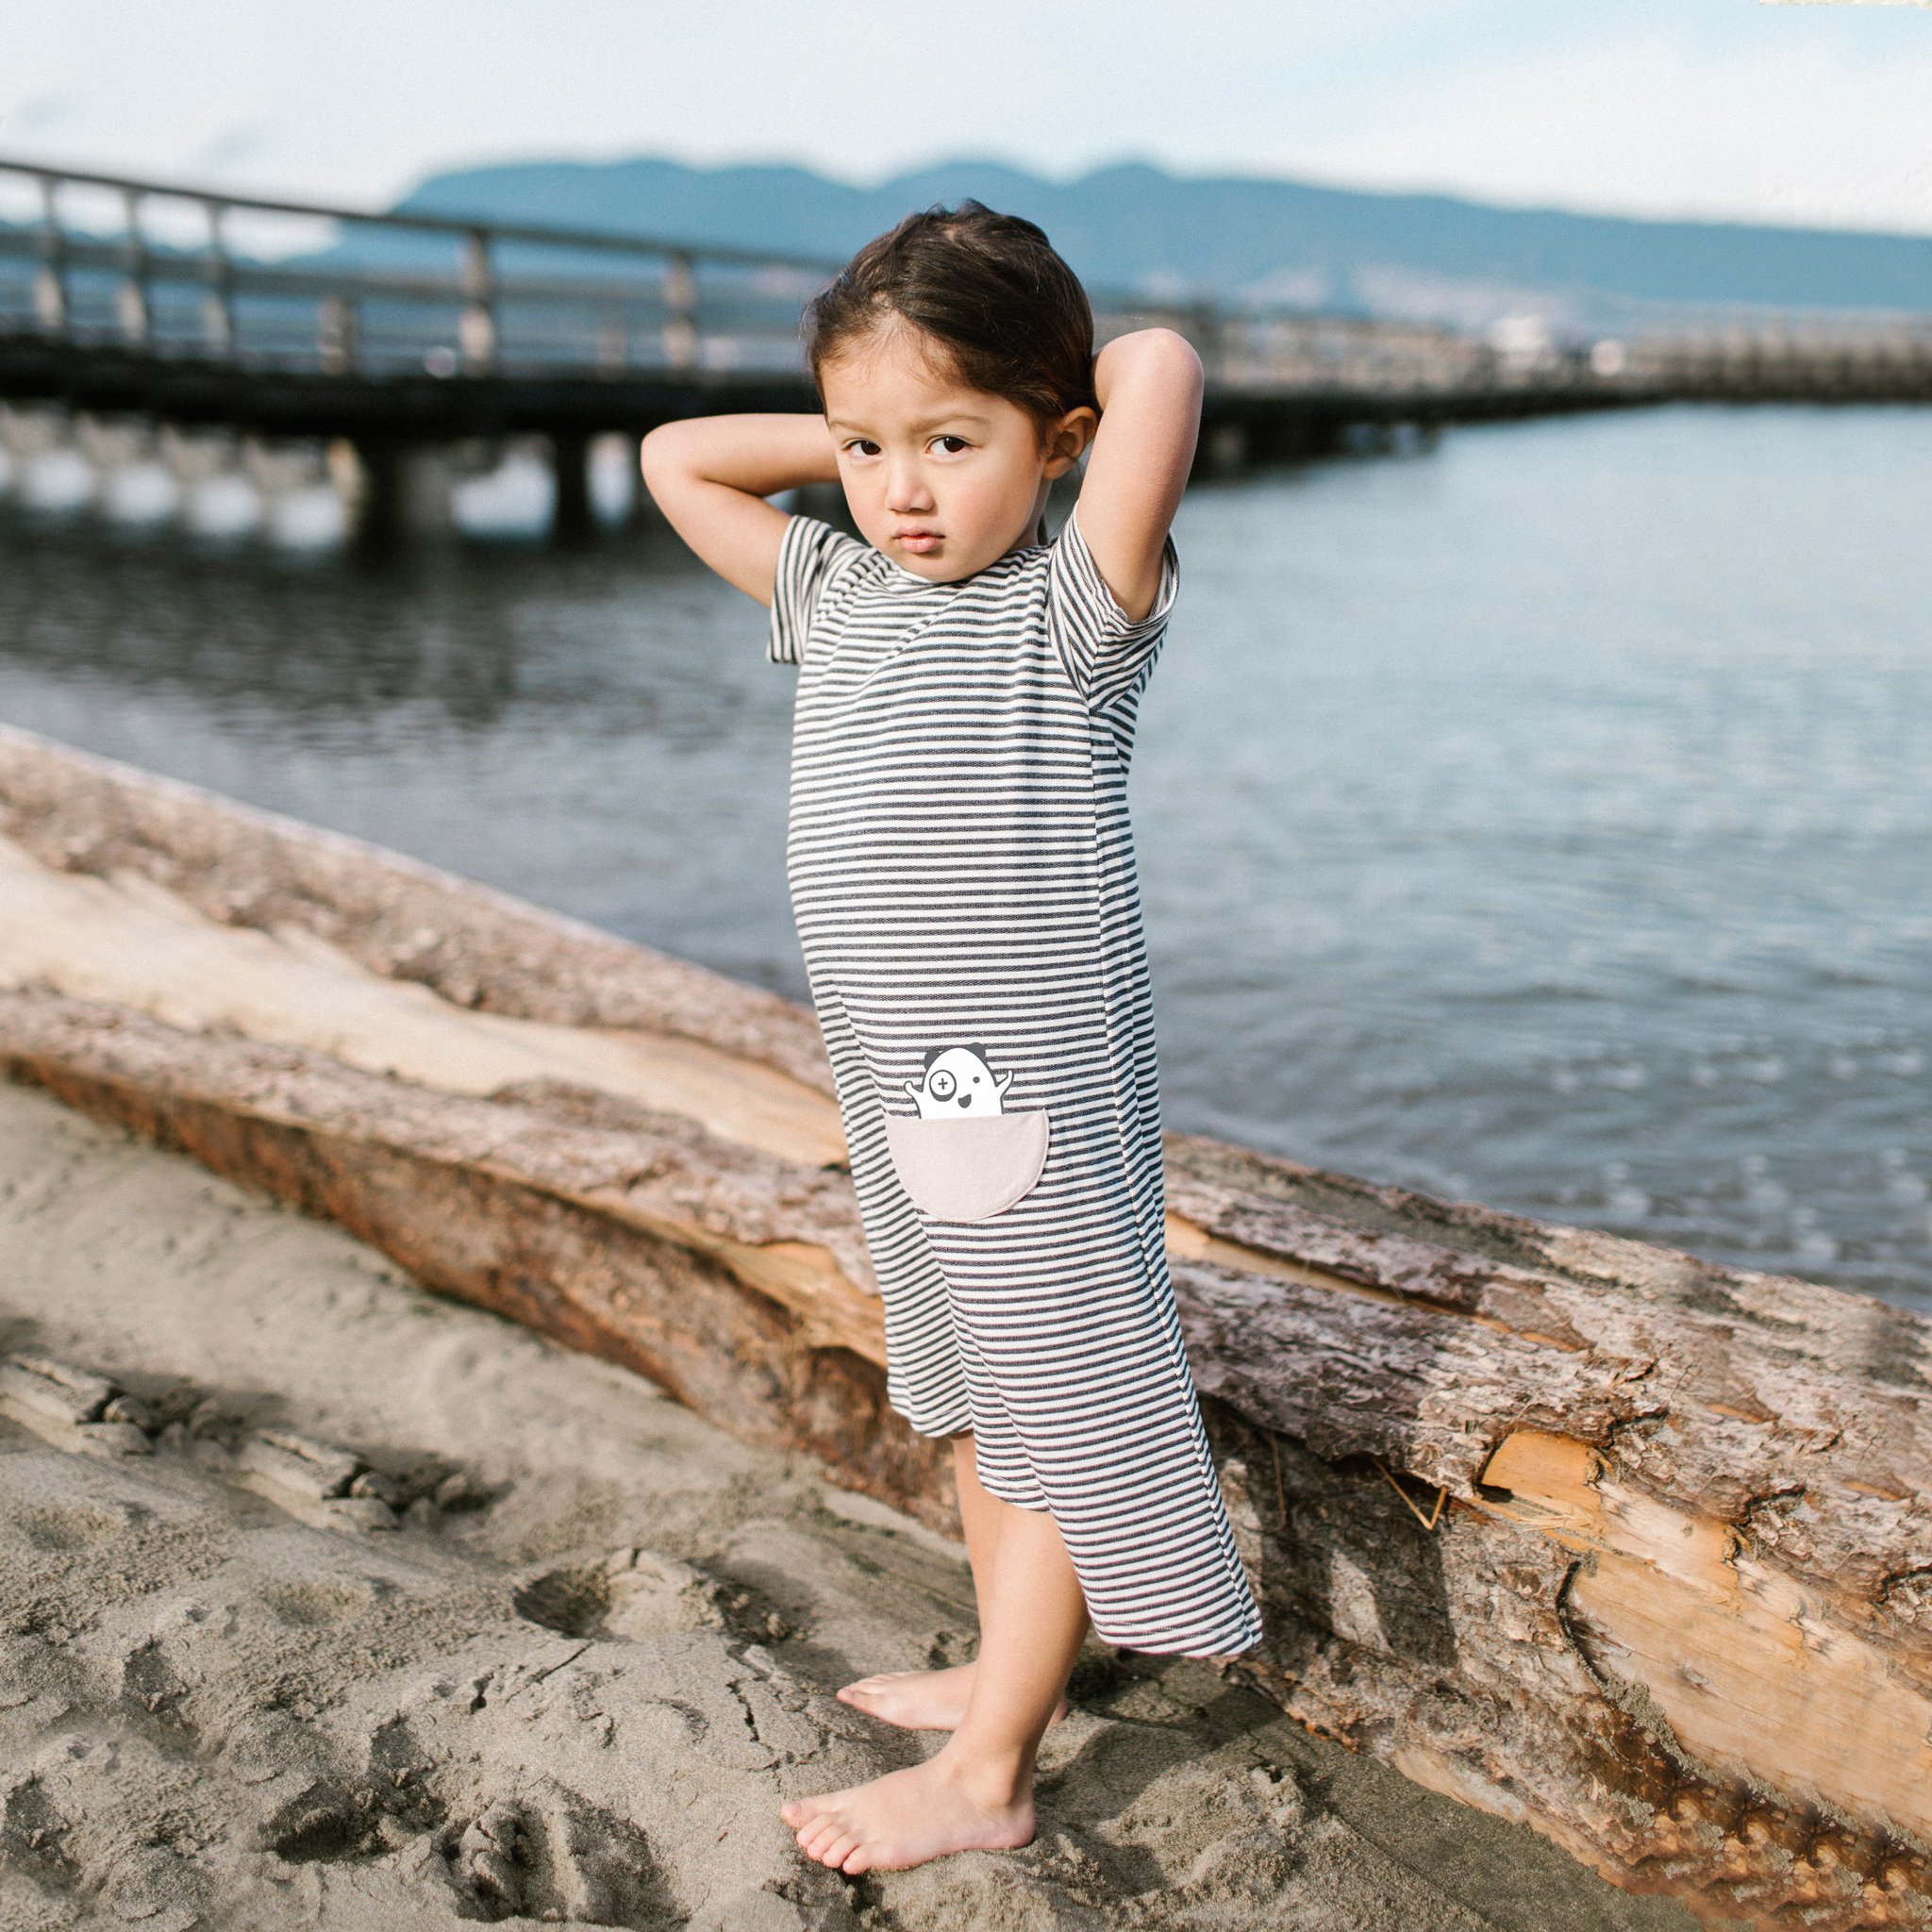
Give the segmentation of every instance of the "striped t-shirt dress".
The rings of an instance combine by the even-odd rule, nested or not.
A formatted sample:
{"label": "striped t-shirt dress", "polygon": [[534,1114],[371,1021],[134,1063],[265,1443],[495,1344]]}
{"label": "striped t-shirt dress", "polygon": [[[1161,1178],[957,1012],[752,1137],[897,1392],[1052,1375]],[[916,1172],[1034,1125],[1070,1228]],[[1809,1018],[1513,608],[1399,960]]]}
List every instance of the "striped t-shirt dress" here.
{"label": "striped t-shirt dress", "polygon": [[1055,542],[1016,551],[966,580],[936,585],[816,519],[793,517],[778,555],[769,656],[798,667],[788,844],[790,887],[809,982],[830,1057],[860,1210],[886,1311],[890,1400],[924,1435],[974,1431],[980,1479],[994,1496],[1054,1514],[1102,1639],[1140,1652],[1231,1656],[1259,1640],[1259,1617],[1233,1543],[1183,1348],[1167,1266],[1155,1041],[1125,788],[1137,710],[1176,589],[1171,544],[1155,609],[1138,623],[1120,612],[1084,543],[1074,516]]}

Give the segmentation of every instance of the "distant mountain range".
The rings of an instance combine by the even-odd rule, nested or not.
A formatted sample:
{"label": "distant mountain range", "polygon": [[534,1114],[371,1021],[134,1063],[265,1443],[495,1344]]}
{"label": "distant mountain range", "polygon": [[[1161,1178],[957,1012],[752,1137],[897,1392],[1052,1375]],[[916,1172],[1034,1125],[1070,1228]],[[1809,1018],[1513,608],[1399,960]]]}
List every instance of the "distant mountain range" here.
{"label": "distant mountain range", "polygon": [[663,158],[607,162],[530,161],[437,174],[397,205],[408,211],[475,214],[841,258],[910,209],[970,196],[1039,221],[1089,285],[1166,297],[1210,295],[1484,326],[1508,315],[1534,315],[1565,332],[1625,328],[1724,309],[1932,310],[1932,237],[1622,218],[1507,208],[1442,195],[1370,192],[1242,176],[1179,176],[1139,162],[1109,167],[1060,183],[993,161],[958,159],[862,188],[787,166],[691,167]]}

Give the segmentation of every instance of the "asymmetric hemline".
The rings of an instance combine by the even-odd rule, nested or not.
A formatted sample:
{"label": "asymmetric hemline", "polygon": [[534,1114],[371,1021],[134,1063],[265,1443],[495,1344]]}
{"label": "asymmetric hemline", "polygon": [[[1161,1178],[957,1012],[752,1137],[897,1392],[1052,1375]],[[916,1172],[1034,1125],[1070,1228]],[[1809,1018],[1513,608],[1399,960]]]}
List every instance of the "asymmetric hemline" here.
{"label": "asymmetric hemline", "polygon": [[1072,519],[1055,543],[1017,551],[960,583],[931,584],[816,519],[793,517],[780,545],[768,655],[798,668],[787,852],[793,910],[841,1110],[856,1190],[886,1315],[889,1399],[917,1431],[936,1437],[973,1430],[981,1482],[1004,1501],[1053,1512],[1103,1639],[1141,1652],[1231,1656],[1259,1640],[1259,1616],[1236,1551],[1185,1357],[1166,1260],[1156,1047],[1125,791],[1136,715],[1177,587],[1171,544],[1153,612],[1136,623],[1120,612]]}

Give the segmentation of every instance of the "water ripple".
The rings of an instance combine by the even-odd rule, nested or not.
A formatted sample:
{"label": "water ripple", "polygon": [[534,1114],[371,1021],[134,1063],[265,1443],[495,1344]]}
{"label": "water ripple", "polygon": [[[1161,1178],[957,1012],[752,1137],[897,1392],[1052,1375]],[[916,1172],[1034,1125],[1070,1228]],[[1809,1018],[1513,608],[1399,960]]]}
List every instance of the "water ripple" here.
{"label": "water ripple", "polygon": [[[1768,409],[1663,412],[1456,432],[1424,459],[1349,462],[1191,493],[1180,518],[1184,600],[1145,709],[1134,788],[1170,1121],[1360,1173],[1932,1304],[1932,473],[1922,413]],[[575,558],[475,550],[371,576],[341,562],[0,523],[0,716],[424,856],[770,986],[803,990],[781,877],[789,680],[761,661],[762,616],[658,536]]]}

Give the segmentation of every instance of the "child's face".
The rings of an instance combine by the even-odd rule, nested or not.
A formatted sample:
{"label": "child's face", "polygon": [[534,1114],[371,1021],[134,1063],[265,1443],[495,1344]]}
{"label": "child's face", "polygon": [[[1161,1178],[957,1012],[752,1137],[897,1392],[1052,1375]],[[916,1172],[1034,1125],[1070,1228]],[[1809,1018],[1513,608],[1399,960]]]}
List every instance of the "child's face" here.
{"label": "child's face", "polygon": [[1095,418],[1089,408],[1070,412],[1044,440],[1031,416],[1008,400],[962,385],[919,330],[896,321],[887,325],[826,362],[820,372],[826,419],[838,450],[841,476],[855,521],[866,541],[905,570],[937,583],[962,580],[1033,539],[1049,483],[1072,466],[1091,437]]}

